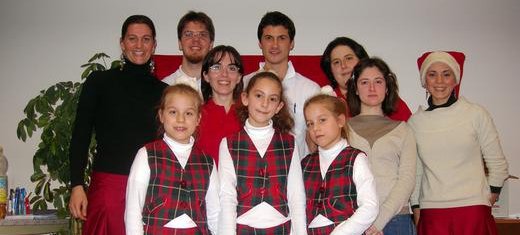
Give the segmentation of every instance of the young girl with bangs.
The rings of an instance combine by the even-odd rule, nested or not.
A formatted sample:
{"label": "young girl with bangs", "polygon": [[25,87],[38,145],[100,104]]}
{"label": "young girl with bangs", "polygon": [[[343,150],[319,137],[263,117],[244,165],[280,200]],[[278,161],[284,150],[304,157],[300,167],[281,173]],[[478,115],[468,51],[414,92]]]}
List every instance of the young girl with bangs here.
{"label": "young girl with bangs", "polygon": [[242,105],[237,112],[243,125],[243,129],[224,138],[220,144],[219,159],[219,174],[221,182],[220,199],[222,210],[219,219],[219,234],[305,234],[305,196],[300,163],[300,159],[293,135],[289,133],[294,123],[285,105],[282,85],[279,78],[271,72],[260,72],[253,76],[241,96]]}
{"label": "young girl with bangs", "polygon": [[162,124],[161,132],[165,132],[163,138],[147,144],[138,151],[131,168],[127,186],[125,220],[126,234],[216,234],[219,209],[218,190],[219,186],[215,163],[212,158],[196,147],[193,135],[200,120],[201,97],[196,89],[184,84],[176,84],[165,89],[163,94],[158,112],[159,119]]}

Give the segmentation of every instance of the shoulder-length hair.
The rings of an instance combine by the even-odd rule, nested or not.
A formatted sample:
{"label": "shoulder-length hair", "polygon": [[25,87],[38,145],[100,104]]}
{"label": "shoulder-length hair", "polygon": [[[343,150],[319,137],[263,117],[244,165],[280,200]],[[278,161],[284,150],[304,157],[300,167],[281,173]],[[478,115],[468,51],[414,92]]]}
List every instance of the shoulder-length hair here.
{"label": "shoulder-length hair", "polygon": [[320,66],[322,70],[325,74],[331,85],[334,89],[338,87],[338,84],[333,75],[331,68],[331,54],[334,49],[338,46],[346,46],[350,48],[355,54],[358,58],[360,60],[364,59],[369,57],[368,54],[362,45],[361,45],[354,40],[350,38],[346,37],[338,37],[329,43],[324,51],[320,61]]}
{"label": "shoulder-length hair", "polygon": [[212,98],[212,89],[210,85],[204,78],[204,74],[207,74],[209,71],[209,67],[210,67],[220,62],[226,54],[230,57],[231,63],[235,65],[239,68],[240,80],[235,87],[233,91],[233,99],[238,100],[240,96],[241,92],[243,88],[243,78],[242,78],[244,71],[243,63],[240,55],[238,51],[234,47],[225,45],[219,45],[210,50],[204,59],[202,64],[201,75],[201,92],[203,96],[205,103]]}
{"label": "shoulder-length hair", "polygon": [[387,91],[385,97],[383,101],[382,106],[383,113],[387,116],[391,114],[395,111],[395,103],[398,99],[398,85],[396,76],[391,70],[387,64],[381,59],[376,57],[362,59],[356,66],[353,71],[352,81],[348,82],[347,87],[347,101],[351,116],[357,116],[361,111],[361,101],[358,94],[356,94],[358,89],[357,84],[359,77],[365,69],[375,67],[382,73],[385,80]]}

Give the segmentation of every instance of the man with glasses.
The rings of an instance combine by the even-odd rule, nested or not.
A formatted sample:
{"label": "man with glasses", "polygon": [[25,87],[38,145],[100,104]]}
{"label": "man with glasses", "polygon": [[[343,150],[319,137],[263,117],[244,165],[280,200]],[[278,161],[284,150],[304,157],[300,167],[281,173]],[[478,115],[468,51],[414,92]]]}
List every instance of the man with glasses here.
{"label": "man with glasses", "polygon": [[164,78],[162,81],[170,85],[173,85],[179,83],[186,83],[196,85],[200,92],[201,82],[200,78],[203,60],[213,46],[215,31],[211,18],[202,12],[188,11],[179,21],[177,28],[179,50],[181,50],[183,54],[182,63],[176,72]]}

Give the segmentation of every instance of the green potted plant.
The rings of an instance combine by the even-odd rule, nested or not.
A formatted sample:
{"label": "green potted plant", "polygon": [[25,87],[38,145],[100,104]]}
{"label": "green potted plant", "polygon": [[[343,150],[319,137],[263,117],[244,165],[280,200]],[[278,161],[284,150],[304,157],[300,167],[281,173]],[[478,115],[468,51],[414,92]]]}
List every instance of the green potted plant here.
{"label": "green potted plant", "polygon": [[[35,97],[28,102],[24,110],[25,118],[20,121],[17,128],[17,137],[24,142],[37,130],[41,130],[39,147],[33,157],[33,173],[30,179],[36,186],[30,200],[33,210],[46,210],[49,202],[56,208],[59,218],[65,218],[70,215],[67,204],[70,198],[70,169],[68,153],[71,136],[76,113],[77,104],[83,82],[59,82],[42,91]],[[107,70],[107,61],[110,57],[104,53],[97,53],[89,59],[87,63],[81,66],[84,70],[80,76],[83,81],[92,71]],[[95,141],[93,136],[90,146],[88,170],[85,176],[87,184],[89,181],[89,172],[95,148]],[[120,60],[110,62],[110,68],[120,67]],[[72,231],[78,230],[77,223],[71,223],[73,226]]]}

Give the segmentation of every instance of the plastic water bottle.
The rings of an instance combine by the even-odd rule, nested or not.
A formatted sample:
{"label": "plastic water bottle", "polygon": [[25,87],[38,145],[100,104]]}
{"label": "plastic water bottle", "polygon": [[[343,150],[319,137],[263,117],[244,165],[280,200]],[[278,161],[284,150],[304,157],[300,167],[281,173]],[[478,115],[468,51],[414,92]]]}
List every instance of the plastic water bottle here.
{"label": "plastic water bottle", "polygon": [[7,213],[7,163],[7,159],[4,154],[4,150],[1,145],[0,148],[0,219],[6,218],[5,217]]}
{"label": "plastic water bottle", "polygon": [[8,164],[7,159],[3,153],[3,149],[0,145],[0,219],[6,218],[5,217],[7,213],[7,205],[8,187],[7,174]]}

